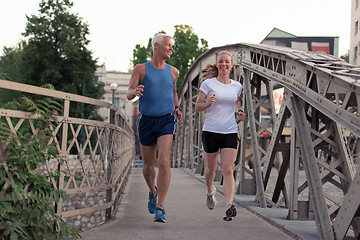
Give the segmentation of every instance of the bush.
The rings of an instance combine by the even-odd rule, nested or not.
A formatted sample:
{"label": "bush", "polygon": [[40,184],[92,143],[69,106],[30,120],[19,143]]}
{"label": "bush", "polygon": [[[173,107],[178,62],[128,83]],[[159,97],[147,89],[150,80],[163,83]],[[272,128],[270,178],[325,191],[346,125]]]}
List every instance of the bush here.
{"label": "bush", "polygon": [[[68,227],[61,217],[56,215],[54,210],[59,200],[66,198],[66,193],[57,189],[52,182],[56,183],[59,176],[59,172],[52,173],[45,170],[41,170],[48,160],[56,158],[58,154],[54,144],[49,144],[52,137],[52,130],[54,122],[54,117],[60,109],[61,105],[56,100],[45,97],[33,101],[24,97],[21,104],[11,103],[12,107],[17,106],[26,106],[27,110],[36,114],[36,118],[29,121],[24,121],[15,133],[9,126],[8,122],[4,119],[0,119],[0,235],[1,239],[39,239],[80,238],[80,235]],[[12,119],[12,125],[15,126],[20,120]]]}

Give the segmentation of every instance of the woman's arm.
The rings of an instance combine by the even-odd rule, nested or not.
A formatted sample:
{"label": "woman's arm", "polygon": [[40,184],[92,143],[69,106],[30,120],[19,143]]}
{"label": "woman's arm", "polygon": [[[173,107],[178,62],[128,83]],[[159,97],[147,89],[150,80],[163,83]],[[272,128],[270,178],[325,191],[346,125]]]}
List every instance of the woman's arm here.
{"label": "woman's arm", "polygon": [[211,97],[205,103],[206,94],[202,91],[200,90],[198,94],[197,100],[195,106],[195,110],[196,112],[200,112],[205,110],[211,106],[212,105],[216,103],[216,99],[215,94]]}

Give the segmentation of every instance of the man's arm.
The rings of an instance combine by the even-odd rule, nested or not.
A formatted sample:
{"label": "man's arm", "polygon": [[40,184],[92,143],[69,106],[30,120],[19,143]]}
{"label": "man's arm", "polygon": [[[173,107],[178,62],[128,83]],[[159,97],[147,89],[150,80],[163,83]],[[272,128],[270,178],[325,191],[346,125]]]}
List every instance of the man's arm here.
{"label": "man's arm", "polygon": [[[176,86],[177,84],[178,74],[179,74],[177,69],[175,67],[171,66],[171,71],[173,78],[175,82],[173,90],[174,105],[175,107],[179,107],[178,97],[177,92]],[[175,108],[177,109],[174,109],[176,116],[179,120],[179,125],[182,121],[182,118],[183,116],[180,108]]]}
{"label": "man's arm", "polygon": [[145,74],[146,70],[145,64],[137,64],[134,68],[132,72],[128,87],[127,95],[127,99],[130,100],[134,99],[136,96],[141,97],[144,90],[144,86],[140,84]]}

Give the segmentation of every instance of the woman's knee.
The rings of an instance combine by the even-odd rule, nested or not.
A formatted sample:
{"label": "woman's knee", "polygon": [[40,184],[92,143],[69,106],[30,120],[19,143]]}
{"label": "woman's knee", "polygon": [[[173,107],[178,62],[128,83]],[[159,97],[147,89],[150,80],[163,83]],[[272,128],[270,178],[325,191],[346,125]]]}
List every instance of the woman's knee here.
{"label": "woman's knee", "polygon": [[213,167],[215,166],[206,166],[206,171],[207,169],[208,173],[215,173],[217,168],[217,166]]}
{"label": "woman's knee", "polygon": [[233,169],[231,168],[223,168],[222,171],[222,175],[225,176],[232,176],[233,174]]}

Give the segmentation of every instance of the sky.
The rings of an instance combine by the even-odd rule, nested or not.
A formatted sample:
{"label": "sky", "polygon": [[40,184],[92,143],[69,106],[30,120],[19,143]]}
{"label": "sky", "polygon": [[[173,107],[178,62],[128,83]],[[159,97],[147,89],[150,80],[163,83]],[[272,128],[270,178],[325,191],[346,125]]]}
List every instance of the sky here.
{"label": "sky", "polygon": [[[204,0],[180,0],[176,1],[170,0],[165,1],[153,0],[104,0],[100,1],[90,0],[73,0],[74,5],[69,11],[76,14],[89,24],[90,34],[86,37],[91,41],[87,48],[93,52],[93,58],[98,58],[98,64],[105,64],[107,70],[126,72],[131,67],[130,62],[132,58],[133,50],[137,44],[146,46],[149,38],[153,37],[158,32],[163,30],[168,34],[173,35],[175,25],[189,25],[198,37],[207,40],[209,49],[229,44],[243,43],[258,44],[275,28],[303,37],[308,36],[339,37],[339,56],[347,53],[350,47],[351,5],[351,0],[229,0],[216,1]],[[38,15],[40,0],[0,0],[0,56],[3,55],[3,47],[14,47],[24,38],[21,34],[25,31],[26,15]]]}

